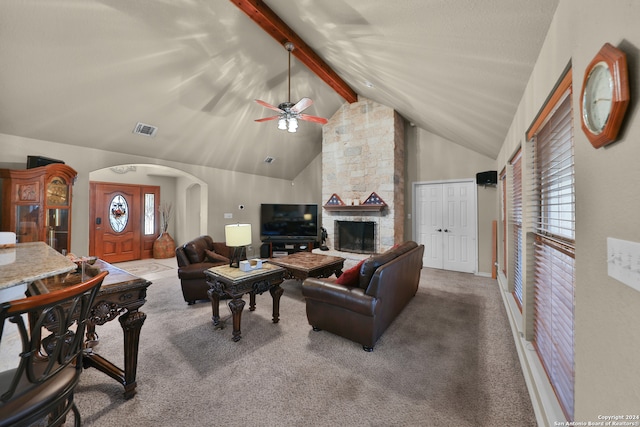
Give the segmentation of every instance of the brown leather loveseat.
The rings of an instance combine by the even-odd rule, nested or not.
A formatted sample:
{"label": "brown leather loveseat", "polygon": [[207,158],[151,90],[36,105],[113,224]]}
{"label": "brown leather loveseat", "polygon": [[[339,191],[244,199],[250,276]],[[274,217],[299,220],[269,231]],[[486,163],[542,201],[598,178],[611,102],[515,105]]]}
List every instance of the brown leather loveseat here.
{"label": "brown leather loveseat", "polygon": [[234,249],[229,247],[223,242],[214,242],[210,236],[204,235],[176,248],[176,255],[178,266],[178,276],[181,282],[182,291],[184,299],[189,305],[193,304],[198,300],[209,300],[207,292],[209,288],[204,271],[212,267],[229,263]]}
{"label": "brown leather loveseat", "polygon": [[[303,282],[302,293],[306,300],[306,310],[309,323],[315,330],[325,330],[362,344],[365,351],[372,351],[377,340],[415,295],[417,291],[421,272],[424,247],[411,240],[380,254],[372,256],[360,264],[360,268],[355,270],[354,277],[350,284],[339,284],[345,280],[331,278],[327,279],[309,278]],[[349,270],[342,274],[350,275]]]}

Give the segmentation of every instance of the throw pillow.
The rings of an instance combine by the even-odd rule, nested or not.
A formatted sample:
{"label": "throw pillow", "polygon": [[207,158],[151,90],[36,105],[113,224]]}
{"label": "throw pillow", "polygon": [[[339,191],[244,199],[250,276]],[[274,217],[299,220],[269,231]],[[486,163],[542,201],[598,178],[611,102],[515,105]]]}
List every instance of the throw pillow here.
{"label": "throw pillow", "polygon": [[361,260],[358,264],[351,268],[343,272],[341,276],[337,279],[335,283],[347,286],[358,286],[359,280],[360,269],[365,260]]}
{"label": "throw pillow", "polygon": [[191,264],[198,263],[202,262],[204,258],[204,255],[199,255],[203,253],[201,251],[200,254],[196,246],[193,242],[188,242],[190,243],[185,244],[184,249],[185,254],[186,254],[188,259]]}
{"label": "throw pillow", "polygon": [[220,262],[226,262],[224,263],[231,261],[226,257],[208,249],[205,249],[205,253],[208,260],[215,263]]}

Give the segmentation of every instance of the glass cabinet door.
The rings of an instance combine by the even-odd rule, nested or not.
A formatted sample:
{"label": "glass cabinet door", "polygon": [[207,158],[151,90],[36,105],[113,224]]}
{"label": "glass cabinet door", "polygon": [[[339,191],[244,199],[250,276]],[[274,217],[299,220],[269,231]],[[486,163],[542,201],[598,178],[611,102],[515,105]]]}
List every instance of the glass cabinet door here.
{"label": "glass cabinet door", "polygon": [[69,240],[69,213],[68,209],[58,208],[47,208],[46,225],[47,234],[46,238],[46,242],[57,251],[66,254],[69,250],[68,246]]}
{"label": "glass cabinet door", "polygon": [[32,205],[20,205],[16,206],[16,225],[15,230],[18,243],[35,242],[41,240],[40,231],[40,206],[36,204]]}
{"label": "glass cabinet door", "polygon": [[69,231],[70,227],[69,220],[69,186],[67,180],[59,176],[54,176],[48,181],[46,189],[46,204],[45,229],[46,236],[44,240],[57,251],[66,254],[69,250]]}

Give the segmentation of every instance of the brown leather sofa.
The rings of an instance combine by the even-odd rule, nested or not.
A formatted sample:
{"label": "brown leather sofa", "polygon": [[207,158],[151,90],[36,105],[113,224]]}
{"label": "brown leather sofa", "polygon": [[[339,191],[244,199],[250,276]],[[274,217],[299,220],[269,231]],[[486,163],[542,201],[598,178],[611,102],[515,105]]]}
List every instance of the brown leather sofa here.
{"label": "brown leather sofa", "polygon": [[228,264],[234,249],[228,246],[223,242],[214,242],[210,236],[203,235],[176,248],[176,255],[178,266],[178,276],[181,282],[182,291],[184,299],[189,305],[193,304],[199,300],[209,300],[207,292],[209,288],[204,271],[212,267],[220,265]]}
{"label": "brown leather sofa", "polygon": [[325,330],[362,344],[364,351],[372,351],[375,344],[381,335],[415,295],[417,291],[421,272],[424,247],[411,240],[380,254],[373,256],[364,261],[356,275],[357,279],[352,284],[338,284],[335,278],[324,279],[308,278],[302,283],[302,293],[306,300],[306,310],[309,323],[315,331]]}

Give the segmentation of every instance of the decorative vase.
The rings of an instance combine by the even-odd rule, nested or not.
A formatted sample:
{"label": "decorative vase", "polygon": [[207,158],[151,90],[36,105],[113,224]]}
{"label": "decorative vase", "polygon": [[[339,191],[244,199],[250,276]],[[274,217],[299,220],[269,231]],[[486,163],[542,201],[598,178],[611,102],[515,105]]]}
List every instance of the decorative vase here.
{"label": "decorative vase", "polygon": [[168,232],[164,232],[153,242],[153,257],[157,259],[166,258],[170,258],[175,256],[175,243],[173,239]]}

